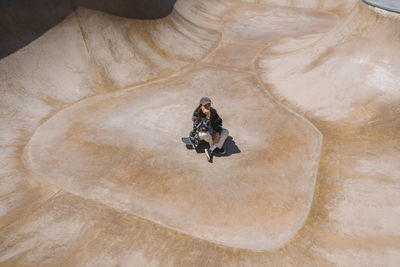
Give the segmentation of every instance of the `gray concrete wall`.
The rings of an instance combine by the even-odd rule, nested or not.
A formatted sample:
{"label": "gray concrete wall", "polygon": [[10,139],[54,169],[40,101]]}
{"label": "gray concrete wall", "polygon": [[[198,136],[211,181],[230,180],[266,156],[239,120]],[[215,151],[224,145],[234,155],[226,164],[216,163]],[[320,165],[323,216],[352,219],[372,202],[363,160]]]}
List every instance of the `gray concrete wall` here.
{"label": "gray concrete wall", "polygon": [[153,19],[163,17],[169,14],[172,10],[176,0],[116,0],[112,1],[102,0],[0,0],[0,59],[18,50],[40,36],[71,13],[77,6],[81,6],[106,12],[116,15],[125,17],[141,19]]}
{"label": "gray concrete wall", "polygon": [[64,18],[74,10],[74,4],[72,0],[38,0],[34,1],[30,0],[0,0],[0,58],[4,57],[12,53],[33,41],[56,24],[63,20]]}
{"label": "gray concrete wall", "polygon": [[163,17],[168,15],[172,10],[176,0],[112,0],[114,1],[106,0],[76,0],[77,5],[109,13],[114,15],[131,18],[142,19],[154,19]]}

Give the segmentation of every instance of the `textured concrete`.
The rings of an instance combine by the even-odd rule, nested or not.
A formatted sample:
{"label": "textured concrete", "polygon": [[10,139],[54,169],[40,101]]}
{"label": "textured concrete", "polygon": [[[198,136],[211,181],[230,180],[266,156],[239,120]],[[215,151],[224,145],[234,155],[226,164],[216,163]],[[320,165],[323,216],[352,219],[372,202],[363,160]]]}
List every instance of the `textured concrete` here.
{"label": "textured concrete", "polygon": [[[317,130],[300,118],[288,112],[270,100],[264,98],[262,89],[253,75],[221,70],[207,66],[194,68],[181,77],[158,84],[91,98],[63,110],[38,128],[25,149],[25,161],[29,169],[43,180],[73,193],[125,211],[197,237],[230,246],[258,250],[264,250],[279,247],[292,237],[302,225],[308,213],[313,194],[321,144],[321,136]],[[181,137],[186,135],[191,126],[187,118],[198,101],[198,92],[212,94],[215,102],[225,110],[221,113],[225,118],[237,146],[241,152],[216,159],[213,167],[206,161],[204,154],[198,155],[189,154],[179,142]],[[164,116],[178,109],[182,111],[172,116]],[[242,88],[250,88],[252,92],[244,92]],[[224,99],[226,94],[230,95],[230,99]],[[271,114],[265,119],[264,114]]]}
{"label": "textured concrete", "polygon": [[[0,124],[0,266],[334,266],[397,266],[400,259],[400,210],[399,59],[396,52],[399,46],[399,15],[355,1],[261,1],[188,0],[177,2],[174,10],[168,17],[150,22],[123,18],[80,7],[59,24],[26,47],[0,61]],[[191,113],[202,95],[210,96],[230,133],[227,156],[216,157],[213,164],[208,163],[204,155],[186,149],[179,139],[191,129]]]}

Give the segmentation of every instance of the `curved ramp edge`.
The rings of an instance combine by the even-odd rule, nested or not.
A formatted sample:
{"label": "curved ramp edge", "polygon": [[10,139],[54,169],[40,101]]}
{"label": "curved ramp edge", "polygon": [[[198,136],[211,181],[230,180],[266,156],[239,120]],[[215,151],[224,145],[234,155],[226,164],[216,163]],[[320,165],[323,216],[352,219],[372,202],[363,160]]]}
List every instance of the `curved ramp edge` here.
{"label": "curved ramp edge", "polygon": [[393,12],[400,13],[400,2],[396,0],[361,0],[365,3],[374,7],[375,7],[389,11]]}

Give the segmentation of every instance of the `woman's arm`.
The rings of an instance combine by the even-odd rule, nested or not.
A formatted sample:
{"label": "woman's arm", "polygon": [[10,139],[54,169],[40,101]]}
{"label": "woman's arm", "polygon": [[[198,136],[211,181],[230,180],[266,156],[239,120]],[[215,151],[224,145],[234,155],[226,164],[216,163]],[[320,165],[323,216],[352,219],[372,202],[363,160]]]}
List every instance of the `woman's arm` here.
{"label": "woman's arm", "polygon": [[196,131],[197,128],[200,127],[200,126],[202,122],[197,113],[195,111],[192,116],[193,127],[193,131]]}
{"label": "woman's arm", "polygon": [[211,126],[215,132],[219,133],[219,135],[221,134],[222,130],[222,120],[215,109],[212,110],[211,122]]}

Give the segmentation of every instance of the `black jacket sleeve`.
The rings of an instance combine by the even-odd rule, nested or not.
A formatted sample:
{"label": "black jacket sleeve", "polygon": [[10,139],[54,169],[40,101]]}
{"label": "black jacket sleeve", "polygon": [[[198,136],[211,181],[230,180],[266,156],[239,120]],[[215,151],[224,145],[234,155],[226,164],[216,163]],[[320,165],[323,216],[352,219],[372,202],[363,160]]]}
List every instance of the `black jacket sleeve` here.
{"label": "black jacket sleeve", "polygon": [[211,126],[214,131],[220,133],[221,135],[222,129],[222,120],[215,109],[212,109],[211,112]]}

